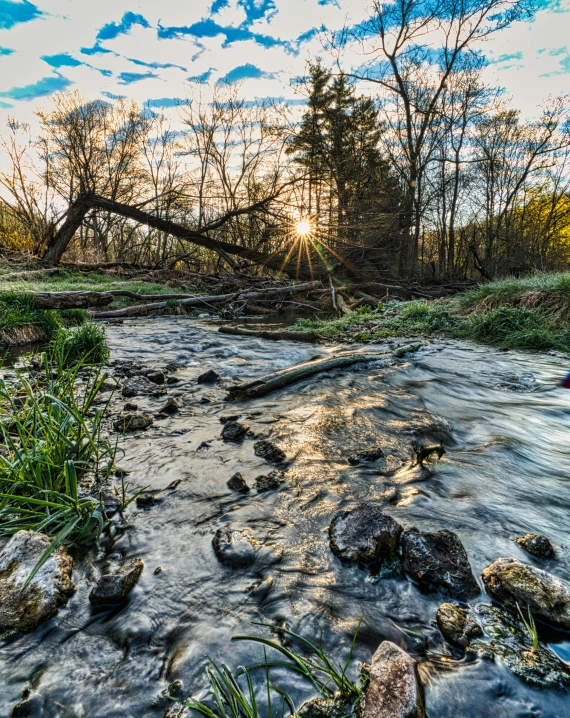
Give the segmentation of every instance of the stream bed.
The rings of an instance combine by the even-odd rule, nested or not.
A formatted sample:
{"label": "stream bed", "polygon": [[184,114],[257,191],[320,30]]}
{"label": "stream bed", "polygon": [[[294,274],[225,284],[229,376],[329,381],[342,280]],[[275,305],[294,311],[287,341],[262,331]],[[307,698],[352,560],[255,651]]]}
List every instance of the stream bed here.
{"label": "stream bed", "polygon": [[[406,578],[383,578],[370,569],[343,563],[329,549],[328,526],[335,513],[362,501],[376,502],[405,528],[451,529],[462,539],[476,578],[496,558],[509,555],[529,564],[535,561],[511,540],[528,532],[545,534],[555,546],[557,558],[536,564],[570,583],[570,392],[554,385],[569,369],[561,357],[500,350],[469,343],[438,340],[401,359],[394,359],[389,345],[325,347],[225,335],[205,321],[172,317],[138,319],[107,327],[112,360],[130,360],[158,369],[176,363],[178,383],[167,390],[182,406],[180,413],[156,420],[149,430],[119,437],[118,464],[128,470],[130,492],[145,487],[158,493],[148,508],[129,505],[127,529],[107,551],[77,559],[73,579],[78,589],[58,615],[29,635],[0,644],[0,716],[9,716],[27,687],[42,696],[36,715],[48,718],[162,718],[165,708],[155,697],[173,680],[182,680],[188,695],[202,689],[207,656],[234,669],[264,659],[260,645],[230,640],[237,634],[273,635],[258,623],[283,625],[319,643],[328,654],[343,659],[362,616],[354,658],[366,662],[384,638],[399,644],[419,661],[429,718],[560,718],[570,714],[570,694],[531,688],[499,661],[453,657],[434,624],[436,610],[446,597],[422,593]],[[320,375],[266,397],[239,403],[224,403],[225,385],[340,351],[380,352],[378,361]],[[281,447],[290,461],[280,490],[239,494],[228,489],[227,480],[239,470],[249,485],[273,468],[254,454],[251,437],[238,444],[221,441],[221,416],[234,416]],[[94,612],[87,598],[101,564],[118,556],[142,558],[146,567],[125,608]],[[250,567],[231,569],[218,562],[211,543],[217,528],[249,529],[258,546],[256,561]],[[447,453],[427,470],[413,464],[412,443],[433,444],[442,441]],[[551,631],[542,635],[561,659],[570,663],[570,636]],[[385,459],[353,467],[347,457],[371,446],[382,446]],[[278,682],[299,704],[315,694],[284,674]],[[165,398],[136,397],[140,409],[155,414]],[[196,385],[195,378],[211,368],[222,376],[216,385]],[[475,600],[490,603],[484,592]],[[115,411],[125,402],[117,396]]]}

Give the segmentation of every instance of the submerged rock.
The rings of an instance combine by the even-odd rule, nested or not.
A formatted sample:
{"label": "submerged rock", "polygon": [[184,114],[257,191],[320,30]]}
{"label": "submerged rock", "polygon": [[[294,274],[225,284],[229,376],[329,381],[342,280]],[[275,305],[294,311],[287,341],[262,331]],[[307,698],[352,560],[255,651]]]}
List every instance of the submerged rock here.
{"label": "submerged rock", "polygon": [[445,639],[452,645],[465,650],[471,638],[483,636],[482,628],[475,622],[469,619],[467,611],[455,604],[449,603],[444,603],[438,609],[436,616],[438,626]]}
{"label": "submerged rock", "polygon": [[408,573],[419,585],[421,589],[427,591],[438,589],[457,599],[464,600],[477,595],[480,591],[472,572],[466,551],[456,534],[446,529],[433,532],[421,532],[415,528],[402,532],[401,542],[405,568]]}
{"label": "submerged rock", "polygon": [[250,488],[247,484],[244,478],[240,472],[237,472],[228,480],[227,485],[231,490],[241,493],[246,493],[250,491]]}
{"label": "submerged rock", "polygon": [[198,384],[212,384],[217,382],[220,378],[219,374],[213,370],[210,370],[198,376],[197,381]]}
{"label": "submerged rock", "polygon": [[14,706],[10,715],[10,718],[41,718],[45,715],[46,699],[40,694],[27,688],[23,692],[21,700]]}
{"label": "submerged rock", "polygon": [[570,686],[570,668],[562,661],[546,646],[540,643],[536,651],[533,647],[532,640],[523,625],[511,615],[502,609],[484,604],[479,604],[471,611],[483,627],[485,640],[476,640],[471,642],[470,649],[476,652],[481,658],[492,659],[500,658],[517,676],[537,688],[553,688],[559,690],[567,690]]}
{"label": "submerged rock", "polygon": [[514,539],[515,544],[516,543],[528,553],[537,558],[552,558],[555,554],[554,548],[548,538],[543,535],[537,534],[528,534]]}
{"label": "submerged rock", "polygon": [[287,458],[284,452],[272,442],[267,440],[259,440],[254,445],[254,454],[270,463],[278,464],[283,462]]}
{"label": "submerged rock", "polygon": [[131,378],[123,385],[122,392],[123,397],[128,398],[143,395],[149,395],[158,396],[167,392],[165,389],[157,386],[154,382],[150,381],[146,376],[136,376]]}
{"label": "submerged rock", "polygon": [[284,475],[282,471],[275,470],[266,475],[257,476],[255,480],[256,484],[256,488],[258,492],[263,492],[271,490],[278,489],[284,481]]}
{"label": "submerged rock", "polygon": [[236,530],[229,528],[225,528],[217,530],[212,542],[214,550],[219,561],[223,564],[232,568],[246,567],[255,562],[257,548],[256,543],[252,536],[244,530]]}
{"label": "submerged rock", "polygon": [[153,423],[153,418],[151,415],[144,413],[135,412],[120,414],[115,420],[113,424],[115,430],[122,433],[139,430],[144,430],[150,427]]}
{"label": "submerged rock", "polygon": [[242,424],[236,421],[230,420],[224,424],[221,435],[224,441],[235,442],[240,442],[245,436],[249,430],[250,427]]}
{"label": "submerged rock", "polygon": [[166,402],[159,409],[159,413],[164,414],[172,414],[176,413],[180,410],[181,406],[176,400],[172,398],[168,398]]}
{"label": "submerged rock", "polygon": [[481,576],[487,592],[492,598],[516,611],[518,603],[523,613],[530,610],[533,617],[566,630],[570,630],[570,588],[555,576],[541,569],[523,563],[513,558],[499,558],[482,572]]}
{"label": "submerged rock", "polygon": [[160,370],[148,370],[145,374],[146,378],[153,383],[157,385],[164,385],[165,383],[166,377],[164,372]]}
{"label": "submerged rock", "polygon": [[140,559],[129,559],[121,566],[117,572],[101,576],[95,587],[92,590],[89,596],[90,602],[95,606],[110,604],[122,603],[126,601],[130,592],[138,581],[144,567],[144,562]]}
{"label": "submerged rock", "polygon": [[344,718],[353,715],[353,708],[350,702],[339,694],[331,698],[318,697],[304,703],[296,714],[296,718]]}
{"label": "submerged rock", "polygon": [[46,535],[22,530],[15,534],[0,552],[0,636],[20,631],[24,632],[31,631],[44,621],[57,613],[59,607],[65,604],[76,589],[71,579],[73,565],[72,560],[64,546],[60,545],[54,550],[27,586],[23,587],[29,575],[46,550],[51,545],[52,539]]}
{"label": "submerged rock", "polygon": [[367,563],[375,560],[382,555],[389,555],[397,550],[402,528],[396,521],[372,504],[364,503],[352,510],[338,512],[332,519],[329,532],[331,550],[340,558],[346,561]]}
{"label": "submerged rock", "polygon": [[348,461],[350,464],[355,465],[362,463],[370,463],[374,462],[385,455],[383,451],[380,447],[372,447],[372,448],[358,452],[349,456]]}
{"label": "submerged rock", "polygon": [[363,701],[361,712],[362,718],[425,718],[425,713],[423,705],[423,691],[419,681],[416,661],[398,646],[389,641],[383,641],[373,656],[370,668],[370,682]]}

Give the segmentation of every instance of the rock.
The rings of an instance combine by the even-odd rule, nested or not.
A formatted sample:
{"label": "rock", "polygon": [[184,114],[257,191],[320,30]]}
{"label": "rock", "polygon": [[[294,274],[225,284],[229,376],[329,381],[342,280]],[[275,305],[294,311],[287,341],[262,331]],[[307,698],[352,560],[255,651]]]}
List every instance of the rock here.
{"label": "rock", "polygon": [[213,403],[213,401],[211,398],[204,396],[202,397],[201,397],[198,403],[203,405]]}
{"label": "rock", "polygon": [[164,372],[160,370],[150,370],[145,373],[146,378],[150,381],[157,385],[164,385],[166,377]]}
{"label": "rock", "polygon": [[470,650],[474,651],[482,658],[492,659],[499,658],[518,676],[531,685],[538,688],[553,688],[559,690],[565,690],[570,687],[570,669],[549,648],[540,643],[537,650],[534,650],[531,639],[523,625],[511,615],[502,609],[484,604],[477,604],[471,613],[483,626],[484,640],[473,640],[470,645]]}
{"label": "rock", "polygon": [[472,637],[478,637],[483,635],[482,629],[476,622],[469,620],[467,611],[456,605],[451,603],[444,603],[438,609],[436,616],[437,623],[440,630],[444,637],[450,644],[459,648],[465,649]]}
{"label": "rock", "polygon": [[128,398],[143,395],[149,395],[158,396],[166,392],[165,388],[161,388],[144,376],[136,376],[127,380],[123,386],[122,391],[123,397]]}
{"label": "rock", "polygon": [[353,715],[353,707],[350,702],[339,694],[335,694],[333,698],[318,697],[304,703],[296,714],[296,718],[345,718]]}
{"label": "rock", "polygon": [[180,379],[176,377],[172,377],[168,376],[167,378],[166,376],[166,382],[167,386],[173,386],[178,384],[182,381]]}
{"label": "rock", "polygon": [[181,409],[180,404],[176,400],[172,398],[168,398],[166,402],[159,409],[159,413],[164,414],[172,414],[176,413]]}
{"label": "rock", "polygon": [[397,550],[402,527],[393,519],[375,506],[367,503],[363,503],[352,510],[338,512],[333,518],[329,529],[330,545],[333,552],[340,558],[345,561],[365,563],[376,560],[380,555],[388,556]]}
{"label": "rock", "polygon": [[515,611],[518,603],[525,616],[529,609],[534,618],[566,630],[570,630],[570,590],[567,585],[553,575],[541,569],[523,563],[513,558],[499,558],[481,573],[486,592],[494,599]]}
{"label": "rock", "polygon": [[400,648],[390,641],[383,641],[373,656],[370,671],[370,682],[364,698],[361,714],[363,718],[425,718],[425,713],[423,705],[423,691],[419,681],[416,661]]}
{"label": "rock", "polygon": [[402,358],[409,353],[413,353],[419,350],[423,346],[422,342],[416,342],[398,347],[394,349],[392,353],[394,357],[398,358]]}
{"label": "rock", "polygon": [[113,424],[115,430],[119,432],[124,433],[129,431],[144,430],[153,425],[153,417],[146,413],[132,412],[134,413],[121,413],[116,419]]}
{"label": "rock", "polygon": [[239,419],[240,415],[223,416],[223,415],[219,417],[219,419],[220,423],[225,424],[229,421],[236,421]]}
{"label": "rock", "polygon": [[26,632],[35,629],[39,624],[57,613],[59,607],[66,604],[69,598],[76,590],[71,578],[73,562],[63,544],[58,546],[35,575],[27,587],[23,588],[28,576],[53,540],[46,535],[23,530],[13,535],[0,553],[0,634],[5,636],[19,631]]}
{"label": "rock", "polygon": [[42,718],[45,714],[46,700],[42,695],[27,688],[23,692],[21,700],[15,705],[10,714],[11,718]]}
{"label": "rock", "polygon": [[364,463],[373,462],[384,456],[383,450],[379,447],[374,447],[369,449],[358,452],[348,457],[348,462],[353,465]]}
{"label": "rock", "polygon": [[131,401],[127,401],[127,403],[122,408],[126,411],[138,411],[139,405],[134,403]]}
{"label": "rock", "polygon": [[250,427],[242,424],[236,421],[227,421],[223,427],[221,435],[223,440],[236,443],[241,441],[245,436],[249,430]]}
{"label": "rock", "polygon": [[114,391],[120,387],[120,385],[116,380],[112,378],[108,378],[100,384],[99,392],[107,392]]}
{"label": "rock", "polygon": [[142,509],[150,508],[161,502],[162,500],[152,493],[140,493],[136,498],[135,502],[138,508],[144,508]]}
{"label": "rock", "polygon": [[246,493],[250,491],[250,488],[247,484],[245,480],[240,472],[237,472],[228,480],[227,485],[231,490],[241,493]]}
{"label": "rock", "polygon": [[286,454],[278,447],[270,441],[266,440],[259,440],[254,445],[254,454],[270,463],[278,464],[286,460]]}
{"label": "rock", "polygon": [[554,549],[550,541],[544,535],[536,534],[527,534],[524,536],[513,539],[515,543],[516,543],[528,553],[537,558],[541,558],[545,559],[554,557],[555,553]]}
{"label": "rock", "polygon": [[144,567],[142,560],[138,559],[129,559],[123,564],[116,573],[101,576],[97,584],[92,590],[89,596],[90,602],[95,606],[122,603],[126,601],[130,592],[138,581]]}
{"label": "rock", "polygon": [[198,376],[197,381],[198,384],[212,384],[217,382],[220,378],[219,374],[213,370],[210,370]]}
{"label": "rock", "polygon": [[456,534],[446,529],[433,532],[420,532],[415,527],[402,533],[401,542],[405,568],[408,573],[419,585],[420,589],[428,591],[438,589],[459,600],[465,600],[478,594],[480,590],[472,573],[470,564],[465,549]]}
{"label": "rock", "polygon": [[217,530],[212,542],[214,550],[219,561],[223,564],[232,568],[246,567],[250,565],[255,561],[256,555],[256,544],[252,536],[244,530],[236,530],[229,528],[225,528]]}
{"label": "rock", "polygon": [[282,471],[275,470],[266,475],[260,475],[255,478],[257,492],[263,492],[271,490],[278,489],[284,481],[284,475]]}

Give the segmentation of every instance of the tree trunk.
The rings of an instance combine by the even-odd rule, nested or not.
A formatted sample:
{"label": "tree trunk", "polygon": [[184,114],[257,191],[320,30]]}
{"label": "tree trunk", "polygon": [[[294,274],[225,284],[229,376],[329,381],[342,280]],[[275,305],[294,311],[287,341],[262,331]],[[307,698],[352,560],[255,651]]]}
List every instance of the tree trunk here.
{"label": "tree trunk", "polygon": [[32,292],[31,295],[34,299],[36,306],[42,309],[59,309],[84,308],[106,306],[112,302],[114,298],[114,294],[90,291],[72,291],[70,292]]}

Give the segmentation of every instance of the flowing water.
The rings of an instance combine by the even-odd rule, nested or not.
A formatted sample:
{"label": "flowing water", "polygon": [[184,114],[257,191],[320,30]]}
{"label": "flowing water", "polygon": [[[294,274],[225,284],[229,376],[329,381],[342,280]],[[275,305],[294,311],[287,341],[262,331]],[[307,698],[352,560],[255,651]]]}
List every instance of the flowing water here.
{"label": "flowing water", "polygon": [[[452,658],[433,623],[441,595],[424,595],[407,579],[385,579],[364,568],[343,564],[329,550],[327,528],[334,513],[362,500],[379,501],[400,524],[430,531],[445,527],[458,533],[465,546],[476,576],[498,556],[511,556],[533,562],[511,539],[528,532],[545,533],[556,546],[558,556],[544,567],[570,582],[570,392],[553,386],[568,368],[560,357],[501,351],[472,344],[438,340],[400,361],[387,354],[374,363],[321,375],[269,396],[237,404],[225,404],[223,385],[195,385],[195,377],[211,367],[227,382],[252,378],[336,349],[223,335],[206,322],[172,317],[134,320],[108,329],[113,358],[159,367],[175,361],[180,383],[168,390],[183,405],[180,414],[156,421],[150,430],[121,439],[119,464],[128,469],[131,487],[158,490],[157,503],[144,510],[130,504],[127,529],[107,551],[77,561],[74,579],[78,590],[63,610],[35,632],[0,646],[0,716],[7,716],[27,686],[41,694],[44,708],[33,715],[120,718],[163,716],[164,706],[153,705],[153,698],[173,680],[180,679],[189,693],[204,687],[203,669],[208,656],[233,668],[264,659],[260,645],[231,641],[234,634],[272,634],[254,623],[285,623],[296,632],[319,641],[330,655],[345,656],[360,616],[363,620],[354,655],[365,662],[384,638],[397,642],[420,661],[429,718],[569,716],[569,696],[530,688],[499,662]],[[249,483],[272,468],[254,455],[251,438],[238,445],[222,442],[220,416],[237,415],[257,433],[267,433],[291,458],[281,490],[239,496],[226,487],[227,480],[239,470]],[[119,556],[142,557],[146,568],[126,607],[110,612],[92,613],[87,596],[99,570]],[[260,543],[256,561],[250,568],[233,570],[219,564],[211,544],[216,529],[227,526],[248,529]],[[428,471],[412,466],[411,442],[430,443],[442,440],[447,454]],[[380,444],[387,458],[368,466],[350,466],[347,455]],[[299,702],[311,696],[311,690],[282,675],[279,681]],[[570,636],[550,634],[551,648],[570,662]],[[164,399],[136,398],[140,408],[154,413]],[[397,503],[385,504],[381,494],[393,486],[399,490]],[[385,346],[366,346],[365,351],[385,351]]]}

